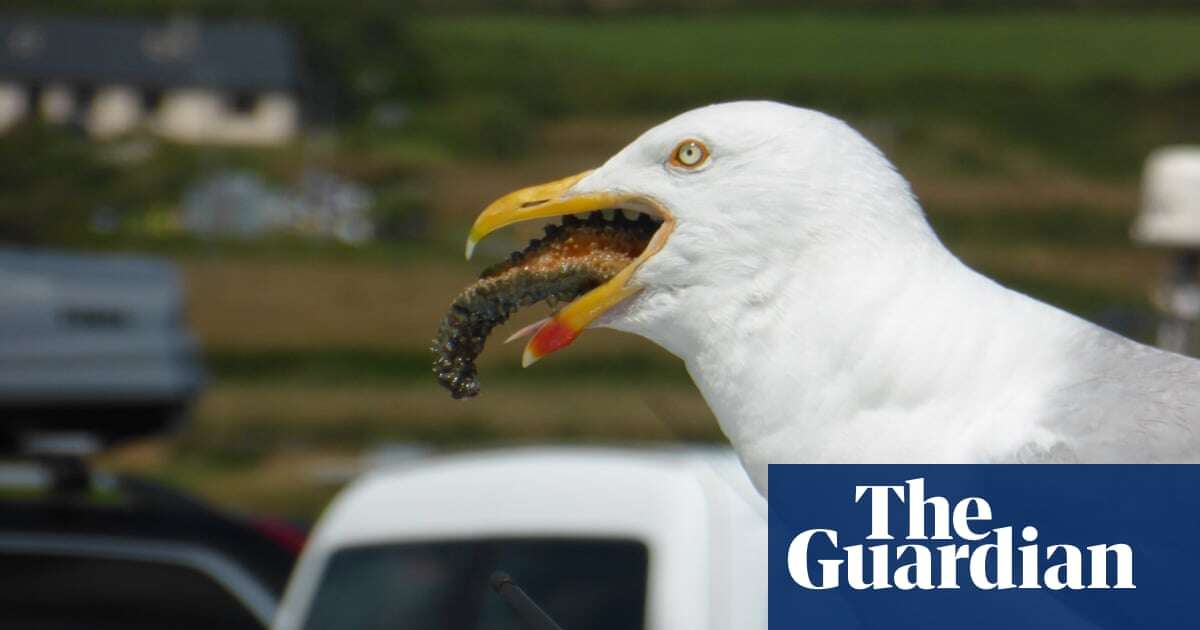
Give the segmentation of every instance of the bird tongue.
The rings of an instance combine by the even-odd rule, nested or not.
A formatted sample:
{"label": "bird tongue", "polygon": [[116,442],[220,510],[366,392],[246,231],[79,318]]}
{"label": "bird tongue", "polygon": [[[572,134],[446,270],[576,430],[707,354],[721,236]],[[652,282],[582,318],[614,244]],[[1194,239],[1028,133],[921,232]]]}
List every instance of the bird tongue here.
{"label": "bird tongue", "polygon": [[[600,213],[594,213],[587,221],[567,216],[562,225],[548,225],[545,238],[532,241],[524,250],[512,254],[509,259],[485,270],[480,279],[457,296],[441,322],[432,346],[434,356],[433,370],[440,384],[447,388],[454,398],[473,397],[480,392],[475,362],[492,330],[521,308],[543,301],[553,306],[576,299],[614,277],[644,250],[658,226],[652,222],[626,220],[619,212],[615,221],[604,221]],[[574,340],[574,330],[567,337],[550,329],[541,335],[561,348]],[[543,321],[517,332],[511,339],[538,332],[544,326],[554,326],[554,321]]]}

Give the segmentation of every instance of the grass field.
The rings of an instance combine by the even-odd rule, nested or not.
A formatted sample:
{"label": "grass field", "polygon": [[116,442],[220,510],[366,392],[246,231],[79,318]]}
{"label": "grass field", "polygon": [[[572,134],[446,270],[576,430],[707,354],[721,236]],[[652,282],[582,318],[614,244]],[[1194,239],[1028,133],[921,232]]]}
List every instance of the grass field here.
{"label": "grass field", "polygon": [[579,97],[607,102],[606,98],[629,97],[646,87],[700,97],[713,93],[743,93],[766,85],[815,80],[890,84],[925,77],[961,78],[976,82],[1020,80],[1051,87],[1064,87],[1093,80],[1120,79],[1148,85],[1166,85],[1200,77],[1200,58],[1193,53],[1200,36],[1200,17],[1193,15],[1103,15],[1039,14],[994,16],[898,15],[831,15],[795,13],[787,14],[723,14],[597,19],[503,16],[425,18],[413,26],[427,50],[436,51],[437,74],[454,87],[497,85],[497,56],[513,66],[528,58],[541,63],[525,70],[530,78],[544,72],[551,80],[578,81]]}
{"label": "grass field", "polygon": [[810,106],[845,116],[882,117],[898,125],[962,122],[1038,148],[1081,169],[1111,175],[1131,170],[1158,139],[1199,134],[1193,113],[1200,108],[1200,58],[1193,53],[1200,38],[1200,15],[1040,14],[994,16],[764,14],[720,14],[593,19],[506,16],[425,18],[413,25],[448,95],[474,101],[486,94],[519,103],[536,114],[669,113],[721,100],[766,98]]}

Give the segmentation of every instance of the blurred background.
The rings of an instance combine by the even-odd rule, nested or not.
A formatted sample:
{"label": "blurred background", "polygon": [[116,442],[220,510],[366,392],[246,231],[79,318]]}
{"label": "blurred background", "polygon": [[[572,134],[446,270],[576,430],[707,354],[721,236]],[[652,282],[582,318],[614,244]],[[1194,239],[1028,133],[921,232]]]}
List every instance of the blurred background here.
{"label": "blurred background", "polygon": [[[969,264],[1004,283],[1143,341],[1155,340],[1154,296],[1168,257],[1130,241],[1144,161],[1156,147],[1200,142],[1200,8],[1185,0],[1061,0],[1006,2],[979,0],[807,0],[471,0],[414,2],[298,0],[6,0],[0,12],[0,239],[1,283],[46,275],[45,251],[77,257],[59,275],[89,295],[105,282],[136,285],[135,275],[176,297],[203,371],[180,378],[196,387],[186,420],[89,455],[89,466],[167,484],[225,508],[305,525],[370,458],[499,443],[721,442],[723,438],[680,363],[643,339],[591,330],[571,350],[522,371],[517,346],[492,345],[481,359],[482,396],[454,402],[431,377],[429,343],[447,304],[491,260],[517,248],[530,236],[518,229],[486,241],[474,264],[461,260],[467,225],[486,203],[513,189],[594,167],[652,125],[680,111],[721,100],[766,98],[817,108],[848,120],[882,148],[908,177],[946,244]],[[126,294],[108,310],[79,306],[65,321],[91,329],[121,326],[120,308],[154,299]],[[7,323],[3,343],[38,344]],[[546,313],[540,306],[508,325],[510,330]],[[25,373],[29,360],[8,355],[8,370]]]}

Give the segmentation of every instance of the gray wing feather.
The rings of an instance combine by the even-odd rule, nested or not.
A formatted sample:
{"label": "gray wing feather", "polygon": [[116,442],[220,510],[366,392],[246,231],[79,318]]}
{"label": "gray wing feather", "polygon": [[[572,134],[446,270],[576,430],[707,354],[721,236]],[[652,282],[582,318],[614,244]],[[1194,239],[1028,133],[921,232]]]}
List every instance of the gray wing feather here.
{"label": "gray wing feather", "polygon": [[1200,461],[1200,361],[1140,344],[1097,327],[1088,326],[1072,343],[1072,372],[1079,375],[1071,384],[1058,390],[1052,398],[1046,426],[1062,438],[1059,445],[1047,451],[1022,453],[1017,459],[1027,461],[1096,463],[1167,463]]}

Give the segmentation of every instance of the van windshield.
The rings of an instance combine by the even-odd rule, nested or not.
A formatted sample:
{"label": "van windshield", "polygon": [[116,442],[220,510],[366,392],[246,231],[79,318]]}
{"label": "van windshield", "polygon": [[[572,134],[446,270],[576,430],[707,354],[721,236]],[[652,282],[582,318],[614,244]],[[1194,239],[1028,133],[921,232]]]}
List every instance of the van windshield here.
{"label": "van windshield", "polygon": [[549,539],[465,540],[361,546],[341,550],[332,556],[323,575],[307,619],[306,630],[342,630],[346,628],[369,630],[526,630],[488,583],[492,571],[503,570],[566,630],[641,630],[644,622],[648,555],[644,544],[633,540],[557,538]]}

